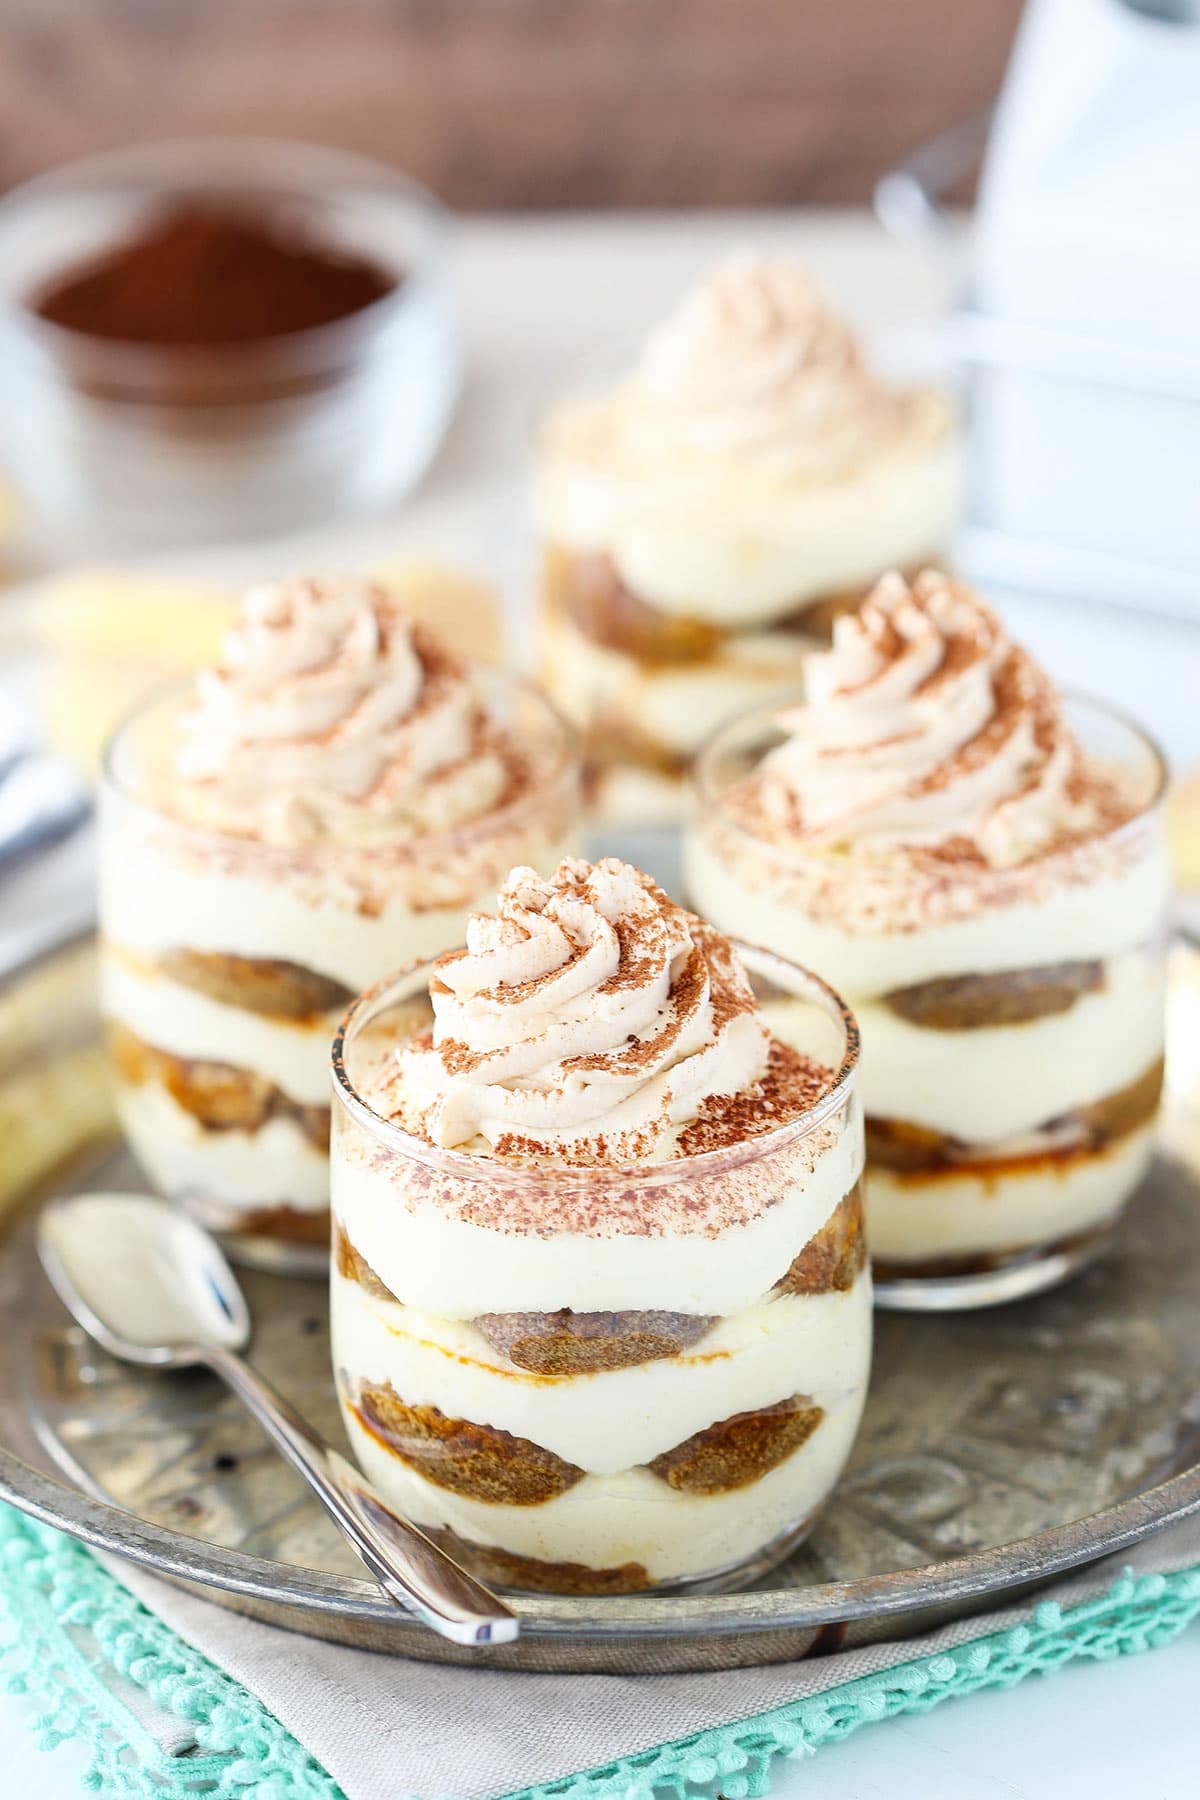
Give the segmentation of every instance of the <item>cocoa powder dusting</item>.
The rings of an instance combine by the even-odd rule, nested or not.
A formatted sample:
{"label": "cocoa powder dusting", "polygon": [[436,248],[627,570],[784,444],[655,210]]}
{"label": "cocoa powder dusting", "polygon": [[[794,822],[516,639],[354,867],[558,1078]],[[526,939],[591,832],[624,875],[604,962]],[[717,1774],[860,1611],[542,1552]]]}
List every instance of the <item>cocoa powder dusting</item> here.
{"label": "cocoa powder dusting", "polygon": [[[709,972],[701,947],[694,946],[670,990],[670,1010],[659,1031],[647,1038],[629,1037],[623,1050],[607,1050],[565,1059],[562,1067],[569,1072],[588,1072],[602,1069],[613,1074],[632,1075],[662,1066],[671,1046],[703,1000],[708,983]],[[644,983],[637,975],[637,962],[632,970],[619,969],[599,991],[610,991],[614,985],[622,988],[639,987]]]}
{"label": "cocoa powder dusting", "polygon": [[679,1133],[679,1155],[692,1156],[726,1148],[759,1136],[793,1120],[814,1106],[831,1087],[831,1070],[778,1040],[772,1040],[766,1070],[756,1086],[737,1094],[711,1096],[702,1102],[697,1117]]}

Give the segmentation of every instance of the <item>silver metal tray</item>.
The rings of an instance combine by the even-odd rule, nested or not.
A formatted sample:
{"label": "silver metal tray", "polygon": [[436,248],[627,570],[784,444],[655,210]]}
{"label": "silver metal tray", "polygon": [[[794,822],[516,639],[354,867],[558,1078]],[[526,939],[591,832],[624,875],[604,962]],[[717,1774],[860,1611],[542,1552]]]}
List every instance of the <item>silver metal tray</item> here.
{"label": "silver metal tray", "polygon": [[[0,1362],[0,1495],[35,1516],[258,1618],[318,1636],[408,1656],[539,1669],[650,1672],[763,1664],[917,1629],[985,1605],[1002,1589],[1029,1589],[1059,1571],[1121,1549],[1200,1505],[1200,1183],[1183,1157],[1162,1157],[1108,1258],[1056,1293],[993,1312],[951,1317],[880,1317],[873,1389],[852,1463],[807,1545],[753,1590],[718,1597],[518,1600],[524,1632],[518,1645],[486,1652],[456,1650],[398,1612],[362,1576],[332,1526],[232,1400],[204,1375],[162,1377],[126,1370],[96,1350],[70,1325],[38,1269],[31,1238],[37,1202],[50,1191],[138,1182],[104,1124],[87,953],[79,950],[0,992],[0,1194],[13,1145],[12,1100],[38,1108],[45,1140],[40,1179],[10,1193],[0,1221],[0,1306],[7,1352]],[[253,1359],[323,1429],[341,1436],[327,1364],[325,1295],[321,1284],[253,1274],[245,1280],[257,1326]],[[14,1020],[38,1018],[37,1051],[13,1041]]]}

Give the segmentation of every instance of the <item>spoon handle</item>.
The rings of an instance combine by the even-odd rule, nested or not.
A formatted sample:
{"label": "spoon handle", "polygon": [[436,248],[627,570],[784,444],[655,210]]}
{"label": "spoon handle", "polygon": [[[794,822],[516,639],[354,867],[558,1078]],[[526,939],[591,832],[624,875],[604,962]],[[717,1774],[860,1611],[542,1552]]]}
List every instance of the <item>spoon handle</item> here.
{"label": "spoon handle", "polygon": [[516,1640],[520,1621],[508,1606],[412,1524],[399,1517],[349,1461],[313,1432],[301,1416],[243,1359],[221,1346],[207,1345],[198,1350],[205,1363],[228,1384],[267,1432],[286,1459],[301,1473],[370,1570],[390,1596],[447,1639],[459,1644],[478,1646]]}

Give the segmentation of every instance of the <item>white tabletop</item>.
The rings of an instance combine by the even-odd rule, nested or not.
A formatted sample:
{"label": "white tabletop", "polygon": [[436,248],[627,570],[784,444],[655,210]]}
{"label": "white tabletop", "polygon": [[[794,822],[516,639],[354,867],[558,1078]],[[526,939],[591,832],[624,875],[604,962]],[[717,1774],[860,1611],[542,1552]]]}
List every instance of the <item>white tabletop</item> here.
{"label": "white tabletop", "polygon": [[[927,343],[937,311],[956,291],[961,261],[891,245],[862,214],[799,214],[467,221],[460,235],[455,270],[471,375],[466,403],[430,479],[397,519],[238,551],[227,561],[249,574],[303,567],[309,555],[328,567],[351,548],[404,545],[461,559],[502,581],[512,594],[519,621],[528,543],[523,474],[531,409],[553,374],[567,367],[589,335],[627,346],[715,255],[746,244],[784,246],[810,261],[831,292],[877,341],[884,334],[899,357]],[[775,1793],[786,1800],[817,1792],[829,1800],[1091,1800],[1117,1792],[1143,1800],[1183,1800],[1196,1792],[1190,1721],[1200,1675],[1200,1632],[1154,1654],[1027,1680],[1018,1690],[954,1701],[924,1716],[868,1728],[811,1761],[783,1766]],[[38,1753],[29,1727],[37,1709],[29,1700],[0,1694],[0,1793],[18,1800],[62,1800],[78,1795],[87,1756],[75,1745]],[[1058,617],[1047,630],[1047,654],[1060,663],[1080,645],[1067,620]],[[1095,686],[1120,687],[1124,644],[1106,639],[1111,672],[1097,665]],[[1200,735],[1197,719],[1184,720],[1180,730]],[[1146,626],[1138,638],[1145,658]]]}

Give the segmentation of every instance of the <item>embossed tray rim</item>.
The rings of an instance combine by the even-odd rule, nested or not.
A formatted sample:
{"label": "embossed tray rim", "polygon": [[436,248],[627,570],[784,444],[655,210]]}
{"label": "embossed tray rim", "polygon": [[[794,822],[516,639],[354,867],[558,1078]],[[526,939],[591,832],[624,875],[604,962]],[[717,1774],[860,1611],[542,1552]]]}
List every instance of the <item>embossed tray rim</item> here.
{"label": "embossed tray rim", "polygon": [[[431,1659],[570,1669],[570,1643],[603,1647],[600,1661],[580,1658],[577,1666],[618,1671],[645,1668],[655,1646],[674,1640],[682,1649],[655,1668],[742,1666],[804,1655],[812,1643],[780,1642],[779,1634],[808,1632],[860,1622],[895,1620],[898,1633],[914,1629],[980,1610],[1007,1590],[1025,1590],[1131,1547],[1162,1528],[1200,1514],[1200,1462],[1097,1510],[1000,1545],[931,1563],[855,1579],[715,1595],[598,1597],[514,1596],[512,1602],[522,1621],[522,1640],[505,1651],[454,1651],[393,1605],[370,1580],[259,1557],[161,1526],[27,1461],[4,1443],[12,1398],[0,1392],[0,1499],[98,1549],[195,1590],[207,1590],[214,1601],[311,1635]],[[28,1214],[28,1198],[18,1198],[0,1216],[0,1238],[9,1237]],[[699,1642],[717,1637],[730,1644],[727,1663],[720,1652],[700,1660]],[[59,952],[38,955],[0,984],[7,987]],[[1197,1179],[1193,1158],[1173,1143],[1167,1153]],[[771,1651],[755,1648],[774,1635]],[[886,1635],[877,1629],[853,1641]],[[546,1660],[538,1661],[537,1645],[545,1646]]]}
{"label": "embossed tray rim", "polygon": [[[591,1639],[675,1637],[702,1630],[705,1635],[808,1628],[947,1605],[966,1611],[1007,1588],[1036,1583],[1132,1546],[1157,1530],[1200,1512],[1199,1464],[1112,1506],[1004,1545],[933,1564],[852,1581],[825,1583],[806,1588],[703,1596],[600,1598],[513,1597],[527,1635]],[[0,1445],[0,1496],[33,1518],[166,1577],[200,1584],[276,1606],[299,1608],[387,1626],[396,1623],[396,1609],[371,1581],[268,1561],[166,1529],[92,1497],[36,1469]]]}

